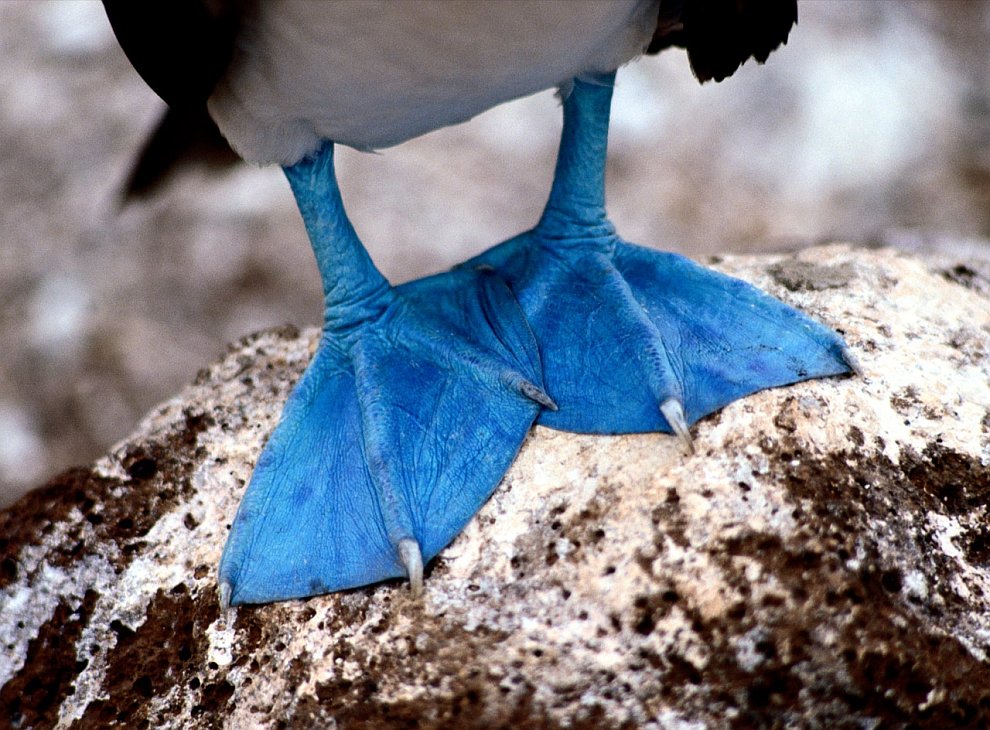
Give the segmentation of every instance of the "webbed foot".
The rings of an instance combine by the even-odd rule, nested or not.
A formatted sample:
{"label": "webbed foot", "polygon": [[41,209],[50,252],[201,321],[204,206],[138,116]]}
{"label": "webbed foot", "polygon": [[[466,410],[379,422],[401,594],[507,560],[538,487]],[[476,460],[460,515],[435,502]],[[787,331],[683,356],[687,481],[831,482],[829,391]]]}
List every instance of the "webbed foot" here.
{"label": "webbed foot", "polygon": [[464,265],[492,267],[509,282],[539,343],[546,388],[560,410],[543,412],[538,422],[563,430],[598,433],[661,431],[676,433],[690,447],[689,425],[739,398],[762,389],[850,371],[852,361],[841,338],[831,330],[746,283],[705,268],[681,256],[635,246],[620,240],[606,214],[604,203],[604,167],[612,76],[576,81],[564,104],[564,126],[553,187],[542,219],[534,229],[493,248]]}
{"label": "webbed foot", "polygon": [[541,413],[539,423],[563,430],[598,433],[663,431],[677,434],[690,448],[687,426],[739,398],[762,389],[849,371],[841,338],[823,325],[746,283],[701,266],[677,254],[654,251],[620,241],[614,235],[582,240],[579,246],[567,247],[559,237],[548,241],[538,229],[506,243],[473,262],[493,265],[509,281],[538,340],[543,364],[545,388],[560,409]]}
{"label": "webbed foot", "polygon": [[490,495],[515,456],[542,405],[553,404],[544,392],[535,340],[511,292],[501,279],[489,272],[459,271],[392,288],[374,269],[346,221],[333,178],[332,148],[324,148],[317,157],[287,169],[324,275],[327,304],[326,325],[316,354],[287,402],[281,420],[264,449],[234,521],[219,570],[221,598],[231,604],[258,603],[319,594],[398,577],[409,577],[414,592],[421,590],[423,566],[459,532]]}

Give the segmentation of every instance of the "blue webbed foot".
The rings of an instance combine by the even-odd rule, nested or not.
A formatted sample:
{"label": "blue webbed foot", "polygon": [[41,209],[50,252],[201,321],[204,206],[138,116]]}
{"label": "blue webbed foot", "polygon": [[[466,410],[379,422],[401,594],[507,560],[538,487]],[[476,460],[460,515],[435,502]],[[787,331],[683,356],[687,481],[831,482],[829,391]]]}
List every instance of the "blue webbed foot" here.
{"label": "blue webbed foot", "polygon": [[324,275],[327,306],[325,329],[315,356],[287,402],[282,418],[263,451],[232,526],[219,571],[221,600],[232,604],[257,603],[314,595],[404,576],[419,590],[423,565],[448,544],[487,499],[514,458],[542,405],[553,405],[542,389],[541,368],[533,335],[507,285],[491,272],[463,270],[393,288],[377,273],[346,220],[333,177],[332,148],[328,145],[314,158],[287,169]]}
{"label": "blue webbed foot", "polygon": [[501,245],[471,262],[493,266],[509,281],[539,342],[546,390],[560,408],[542,413],[538,422],[562,430],[593,433],[672,432],[689,442],[685,427],[739,398],[765,388],[848,372],[842,338],[824,326],[746,283],[701,266],[677,254],[654,251],[620,241],[613,236],[583,240],[578,247],[566,248],[558,237],[547,241],[538,229]]}
{"label": "blue webbed foot", "polygon": [[604,167],[612,77],[576,81],[564,104],[564,126],[553,187],[543,218],[534,229],[493,248],[464,265],[492,267],[509,282],[539,342],[546,388],[560,410],[543,412],[538,422],[563,430],[597,433],[662,431],[675,433],[690,446],[689,425],[739,398],[762,389],[851,371],[844,343],[836,333],[750,285],[705,268],[681,256],[631,245],[618,238],[604,208]]}

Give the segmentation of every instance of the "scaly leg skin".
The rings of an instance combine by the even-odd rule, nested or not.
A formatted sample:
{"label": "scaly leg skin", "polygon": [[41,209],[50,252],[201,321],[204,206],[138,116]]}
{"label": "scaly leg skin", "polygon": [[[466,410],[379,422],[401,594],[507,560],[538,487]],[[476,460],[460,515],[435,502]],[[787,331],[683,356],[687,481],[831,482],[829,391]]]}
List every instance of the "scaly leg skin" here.
{"label": "scaly leg skin", "polygon": [[542,387],[542,370],[534,337],[506,283],[489,271],[461,270],[392,288],[375,268],[346,217],[334,174],[332,144],[328,143],[312,157],[285,170],[304,218],[325,285],[325,327],[317,352],[286,404],[281,420],[263,450],[228,537],[218,573],[222,604],[263,603],[336,591],[396,577],[409,577],[414,593],[421,591],[423,566],[459,532],[490,495],[515,456],[541,407],[555,407]]}
{"label": "scaly leg skin", "polygon": [[552,191],[542,219],[534,229],[505,242],[463,265],[468,268],[493,268],[509,282],[538,340],[547,390],[560,410],[543,412],[538,422],[561,430],[593,433],[674,432],[690,447],[689,425],[743,396],[765,388],[848,372],[856,367],[841,338],[831,330],[746,283],[700,266],[681,256],[647,249],[621,241],[605,212],[604,174],[613,74],[594,79],[577,79],[564,102],[564,124]]}

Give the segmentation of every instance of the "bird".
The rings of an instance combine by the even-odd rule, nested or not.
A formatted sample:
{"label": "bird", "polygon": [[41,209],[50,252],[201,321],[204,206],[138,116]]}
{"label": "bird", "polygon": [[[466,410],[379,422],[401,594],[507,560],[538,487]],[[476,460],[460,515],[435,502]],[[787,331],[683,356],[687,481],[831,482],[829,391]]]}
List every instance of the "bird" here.
{"label": "bird", "polygon": [[[301,213],[324,285],[324,323],[319,345],[260,455],[223,549],[217,581],[222,606],[275,602],[357,588],[396,578],[408,580],[415,595],[423,591],[423,568],[459,533],[495,490],[534,424],[581,433],[671,432],[690,450],[692,424],[737,399],[762,389],[856,371],[856,360],[839,334],[755,288],[679,256],[625,242],[607,216],[604,193],[609,114],[617,70],[633,58],[683,46],[698,81],[722,81],[750,58],[763,64],[797,24],[797,0],[439,0],[383,1],[103,0],[116,37],[137,71],[171,109],[131,176],[131,189],[148,190],[189,140],[222,140],[246,161],[282,166]],[[465,121],[493,106],[548,89],[558,89],[563,119],[558,156],[545,210],[536,226],[445,272],[393,287],[376,268],[347,217],[333,167],[336,146],[379,151],[433,130]]]}

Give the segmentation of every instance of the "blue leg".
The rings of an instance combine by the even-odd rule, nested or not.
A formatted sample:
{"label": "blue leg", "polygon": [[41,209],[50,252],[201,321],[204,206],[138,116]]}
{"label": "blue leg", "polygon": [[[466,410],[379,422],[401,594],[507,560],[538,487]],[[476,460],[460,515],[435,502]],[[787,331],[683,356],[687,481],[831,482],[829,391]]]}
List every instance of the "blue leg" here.
{"label": "blue leg", "polygon": [[333,170],[333,145],[328,143],[313,157],[285,170],[299,204],[324,282],[325,327],[318,351],[287,402],[280,422],[264,448],[231,529],[219,569],[221,599],[225,604],[260,603],[324,593],[398,577],[409,577],[415,590],[421,585],[423,565],[451,541],[492,492],[519,449],[542,405],[552,406],[542,387],[542,370],[534,337],[506,283],[489,271],[463,270],[393,288],[376,270],[346,217]]}
{"label": "blue leg", "polygon": [[538,340],[547,390],[560,409],[541,413],[539,422],[562,430],[597,433],[673,431],[690,444],[688,425],[740,397],[765,388],[850,371],[844,343],[836,333],[742,281],[706,269],[681,256],[642,248],[620,240],[606,214],[604,202],[604,171],[613,75],[596,80],[577,80],[564,103],[564,126],[552,190],[543,217],[535,228],[492,249],[464,265],[494,267],[511,285]]}

